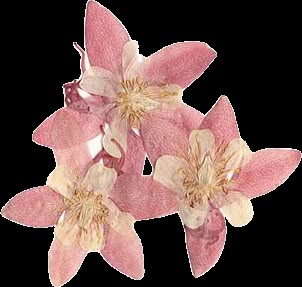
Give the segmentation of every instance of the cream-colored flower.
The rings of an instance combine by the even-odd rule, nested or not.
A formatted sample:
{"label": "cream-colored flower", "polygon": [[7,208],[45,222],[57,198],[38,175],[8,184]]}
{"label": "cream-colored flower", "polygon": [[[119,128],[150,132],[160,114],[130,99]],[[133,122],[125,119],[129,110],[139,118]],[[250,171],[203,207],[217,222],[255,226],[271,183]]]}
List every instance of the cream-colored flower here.
{"label": "cream-colored flower", "polygon": [[89,169],[84,178],[80,178],[74,174],[64,166],[59,166],[52,172],[48,178],[47,185],[59,193],[63,195],[64,199],[65,210],[55,228],[55,235],[64,245],[69,246],[77,239],[82,250],[99,251],[104,247],[104,224],[107,224],[121,234],[126,235],[133,230],[134,219],[130,214],[121,212],[118,208],[108,197],[117,177],[116,173],[114,169],[107,168],[101,164],[94,164]]}
{"label": "cream-colored flower", "polygon": [[161,106],[172,102],[176,102],[181,100],[182,91],[180,87],[174,84],[150,83],[144,80],[142,70],[146,60],[138,53],[138,45],[136,41],[131,40],[124,45],[122,56],[122,74],[114,74],[107,70],[100,67],[90,67],[84,74],[80,83],[81,88],[88,93],[107,97],[112,104],[113,109],[115,112],[114,117],[110,125],[110,130],[106,132],[103,141],[104,149],[110,154],[115,157],[121,157],[120,152],[116,145],[112,143],[111,138],[116,139],[125,151],[127,144],[127,128],[140,128],[140,119],[153,110]]}
{"label": "cream-colored flower", "polygon": [[177,156],[166,155],[161,157],[157,160],[154,175],[154,179],[166,186],[177,194],[180,204],[180,215],[185,225],[194,229],[202,225],[206,218],[211,205],[221,208],[223,213],[232,225],[237,226],[241,226],[245,225],[252,219],[253,211],[250,200],[239,192],[233,189],[234,182],[241,167],[248,162],[252,154],[246,143],[240,138],[236,138],[232,140],[227,144],[221,143],[215,143],[215,138],[210,130],[193,130],[189,138],[189,150]]}

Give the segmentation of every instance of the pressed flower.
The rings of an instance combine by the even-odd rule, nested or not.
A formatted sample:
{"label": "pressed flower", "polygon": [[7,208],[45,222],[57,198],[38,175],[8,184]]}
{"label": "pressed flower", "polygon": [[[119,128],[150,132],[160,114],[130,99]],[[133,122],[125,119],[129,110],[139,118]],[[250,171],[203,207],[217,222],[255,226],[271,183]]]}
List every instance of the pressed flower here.
{"label": "pressed flower", "polygon": [[[216,53],[204,43],[196,42],[189,42],[177,43],[167,47],[147,58],[140,56],[138,52],[138,46],[136,42],[131,40],[126,30],[114,15],[96,2],[90,1],[87,8],[85,31],[85,38],[86,50],[91,67],[86,70],[80,82],[80,87],[85,91],[93,95],[98,95],[104,97],[104,104],[99,108],[103,111],[105,106],[110,106],[104,110],[109,111],[106,120],[109,124],[109,132],[104,135],[103,146],[108,153],[116,158],[121,156],[119,149],[112,143],[111,138],[116,139],[126,151],[127,146],[127,137],[132,128],[143,128],[143,125],[149,126],[148,115],[158,111],[171,114],[171,118],[183,109],[191,109],[181,103],[182,89],[188,86],[205,70],[215,57]],[[190,116],[200,117],[200,113],[192,108]],[[181,126],[182,122],[176,123]]]}
{"label": "pressed flower", "polygon": [[226,97],[222,97],[205,117],[198,130],[193,130],[188,139],[176,139],[180,144],[179,148],[175,150],[173,154],[161,156],[156,162],[154,174],[154,179],[168,188],[175,193],[179,204],[179,214],[185,227],[188,251],[194,276],[200,276],[215,264],[219,257],[223,248],[226,232],[225,220],[224,222],[223,214],[233,226],[239,227],[247,224],[253,218],[253,209],[250,199],[270,191],[280,184],[292,173],[299,163],[301,156],[300,151],[289,149],[267,149],[252,153],[246,143],[240,138],[233,110]]}
{"label": "pressed flower", "polygon": [[107,168],[101,164],[93,164],[83,177],[62,165],[57,167],[48,177],[47,186],[30,189],[19,194],[10,200],[2,210],[2,215],[9,219],[28,226],[45,227],[55,225],[55,237],[49,252],[49,272],[51,281],[54,286],[62,285],[71,279],[76,273],[88,252],[97,250],[109,264],[131,277],[137,279],[143,278],[143,255],[141,243],[133,227],[134,217],[128,213],[122,212],[109,197],[117,176],[115,170]]}

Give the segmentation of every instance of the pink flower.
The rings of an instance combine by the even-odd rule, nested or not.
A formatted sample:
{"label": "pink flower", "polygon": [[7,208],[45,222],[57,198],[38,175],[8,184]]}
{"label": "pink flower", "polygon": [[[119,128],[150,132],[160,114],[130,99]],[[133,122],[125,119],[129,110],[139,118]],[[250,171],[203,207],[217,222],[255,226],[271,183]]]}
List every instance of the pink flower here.
{"label": "pink flower", "polygon": [[64,165],[59,165],[48,177],[47,186],[39,187],[22,192],[11,199],[2,210],[2,215],[11,220],[27,226],[38,227],[47,227],[55,225],[55,236],[49,252],[49,268],[50,280],[55,287],[67,282],[76,274],[88,252],[93,251],[100,252],[104,259],[112,266],[121,272],[135,279],[141,279],[144,273],[143,262],[143,252],[140,240],[134,229],[134,220],[133,216],[120,210],[109,197],[117,176],[115,170],[107,168],[100,164],[93,164],[83,176]]}
{"label": "pink flower", "polygon": [[85,31],[86,50],[91,67],[86,70],[80,82],[80,87],[85,91],[93,95],[98,95],[104,97],[103,105],[99,107],[101,111],[108,111],[106,120],[109,124],[110,128],[103,138],[103,146],[108,153],[115,157],[121,157],[120,151],[110,139],[115,138],[126,151],[127,147],[127,139],[133,128],[148,129],[149,125],[149,115],[162,117],[166,120],[174,120],[178,126],[184,125],[180,120],[184,120],[189,114],[191,118],[200,118],[201,114],[195,110],[181,103],[182,90],[191,84],[194,80],[200,76],[217,55],[206,43],[194,42],[186,42],[178,43],[168,46],[147,58],[143,58],[138,52],[138,46],[136,42],[131,40],[125,28],[111,12],[96,2],[90,1],[87,8]]}
{"label": "pink flower", "polygon": [[233,109],[226,97],[221,97],[214,107],[207,114],[201,124],[199,129],[191,132],[189,138],[175,138],[178,143],[178,148],[168,155],[161,156],[156,162],[154,174],[154,179],[175,193],[178,203],[180,216],[185,227],[186,235],[186,241],[193,274],[196,278],[203,274],[215,264],[220,256],[224,245],[226,233],[225,216],[232,225],[240,227],[245,225],[253,218],[253,211],[251,199],[271,191],[284,182],[297,166],[301,157],[300,151],[289,149],[265,149],[252,153],[247,145],[240,137]]}

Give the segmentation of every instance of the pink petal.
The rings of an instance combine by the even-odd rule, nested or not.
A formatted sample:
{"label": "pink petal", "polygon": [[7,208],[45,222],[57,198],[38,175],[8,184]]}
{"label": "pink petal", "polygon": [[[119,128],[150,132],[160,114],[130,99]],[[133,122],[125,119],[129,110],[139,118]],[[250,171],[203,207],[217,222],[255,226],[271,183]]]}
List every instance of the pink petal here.
{"label": "pink petal", "polygon": [[158,158],[163,155],[174,155],[181,149],[187,150],[188,139],[192,130],[199,128],[203,118],[202,114],[189,106],[182,104],[182,105],[168,109],[157,111],[149,114],[141,123],[141,135],[145,149],[152,165],[153,165]]}
{"label": "pink petal", "polygon": [[301,152],[297,150],[285,149],[263,149],[254,153],[250,162],[243,167],[238,176],[235,183],[235,188],[240,191],[249,198],[253,198],[262,195],[271,191],[284,182],[297,167],[301,159]]}
{"label": "pink petal", "polygon": [[122,68],[122,53],[124,44],[131,39],[130,38],[125,28],[119,20],[107,9],[95,1],[89,1],[87,6],[85,30],[85,43],[86,49],[91,66],[98,66],[119,74]]}
{"label": "pink petal", "polygon": [[82,144],[80,145],[75,146],[68,148],[70,149],[57,149],[53,150],[55,157],[57,165],[64,165],[66,166],[75,173],[81,178],[86,173],[87,169],[92,163],[92,159],[91,154],[87,145],[88,144]]}
{"label": "pink petal", "polygon": [[98,117],[85,113],[80,113],[71,109],[67,108],[62,108],[57,111],[49,117],[34,131],[33,136],[33,140],[37,143],[51,148],[62,149],[69,148],[73,146],[84,142],[96,136],[100,133],[100,121]]}
{"label": "pink petal", "polygon": [[187,227],[185,227],[186,235],[186,241],[188,253],[190,261],[192,273],[196,278],[202,275],[215,265],[221,255],[224,245],[226,237],[226,226],[224,218],[219,209],[213,209],[209,214],[204,225],[196,229],[190,229]]}
{"label": "pink petal", "polygon": [[118,177],[115,186],[110,195],[110,197],[122,211],[131,213],[137,220],[141,220],[165,216],[174,213],[178,210],[178,203],[175,194],[159,183],[153,180],[151,176],[143,176],[132,174],[125,174]]}
{"label": "pink petal", "polygon": [[216,56],[216,52],[210,48],[207,44],[199,42],[179,42],[181,43],[176,43],[169,46],[165,47],[148,58],[144,69],[143,76],[150,83],[157,82],[175,84],[185,88],[198,78],[207,68]]}
{"label": "pink petal", "polygon": [[63,203],[61,195],[60,195],[51,189],[45,186],[29,189],[18,194],[11,199],[9,201],[2,209],[1,214],[8,219],[14,221],[23,225],[34,227],[48,227],[52,226],[56,224],[63,210]]}
{"label": "pink petal", "polygon": [[233,139],[240,137],[234,111],[227,97],[222,96],[211,109],[206,115],[199,129],[210,129],[213,134],[214,134],[215,138],[219,143],[223,142],[227,143]]}
{"label": "pink petal", "polygon": [[104,248],[101,253],[105,260],[113,267],[124,274],[131,277],[135,279],[140,279],[144,276],[143,255],[143,248],[140,239],[134,230],[131,236],[125,236],[121,235],[111,228],[109,228],[107,233],[106,244]]}
{"label": "pink petal", "polygon": [[141,138],[135,134],[132,130],[128,130],[127,143],[127,150],[125,156],[125,160],[123,168],[122,167],[123,172],[129,172],[127,173],[133,172],[140,175],[142,174],[144,167],[145,160],[146,154]]}
{"label": "pink petal", "polygon": [[87,255],[87,251],[83,251],[79,246],[77,242],[70,246],[65,246],[56,238],[54,238],[51,246],[49,252],[49,272],[50,280],[53,286],[60,286],[64,284],[73,278],[76,274],[81,266],[83,261]]}

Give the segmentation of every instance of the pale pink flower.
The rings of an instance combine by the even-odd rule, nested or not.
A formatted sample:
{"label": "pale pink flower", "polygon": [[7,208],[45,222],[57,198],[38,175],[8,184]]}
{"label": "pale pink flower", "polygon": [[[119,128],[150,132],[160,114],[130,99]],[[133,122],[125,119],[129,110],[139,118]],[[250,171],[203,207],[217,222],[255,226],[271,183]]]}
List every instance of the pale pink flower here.
{"label": "pale pink flower", "polygon": [[[185,227],[187,247],[193,275],[197,277],[209,270],[217,261],[223,249],[226,233],[225,216],[231,225],[240,227],[245,225],[253,218],[253,208],[250,200],[271,191],[284,182],[297,166],[301,157],[300,151],[289,149],[264,149],[253,153],[240,137],[233,109],[226,97],[221,97],[214,107],[207,114],[198,129],[192,131],[189,137],[181,138],[179,133],[175,135],[175,142],[180,146],[168,155],[163,155],[157,159],[153,178],[175,193],[179,207],[179,214]],[[161,150],[156,152],[161,155]]]}
{"label": "pale pink flower", "polygon": [[133,216],[120,210],[109,197],[117,176],[115,170],[107,168],[100,164],[93,164],[84,176],[80,176],[65,166],[59,166],[48,176],[47,186],[33,188],[20,193],[11,199],[2,210],[2,215],[11,220],[27,226],[40,227],[47,227],[55,225],[55,236],[49,252],[49,272],[51,281],[54,286],[58,286],[67,282],[76,274],[88,252],[93,251],[99,252],[110,265],[129,276],[136,279],[141,279],[144,273],[143,262],[143,252],[140,240],[134,229],[134,220]]}
{"label": "pale pink flower", "polygon": [[136,42],[131,40],[125,28],[117,18],[108,10],[96,2],[90,1],[87,7],[85,30],[85,44],[90,66],[84,73],[80,82],[80,87],[85,91],[93,95],[98,95],[104,97],[103,104],[99,106],[99,113],[92,103],[91,108],[98,114],[107,113],[106,120],[109,124],[109,129],[103,139],[103,146],[108,153],[115,157],[121,157],[119,149],[110,139],[115,138],[126,152],[127,146],[127,139],[133,128],[145,129],[149,127],[149,116],[160,115],[167,121],[175,121],[177,126],[182,126],[186,116],[200,120],[201,114],[195,110],[185,105],[181,101],[182,90],[191,84],[194,80],[200,76],[217,55],[207,44],[199,42],[187,42],[177,43],[166,47],[147,58],[142,57],[138,52],[138,46]]}

